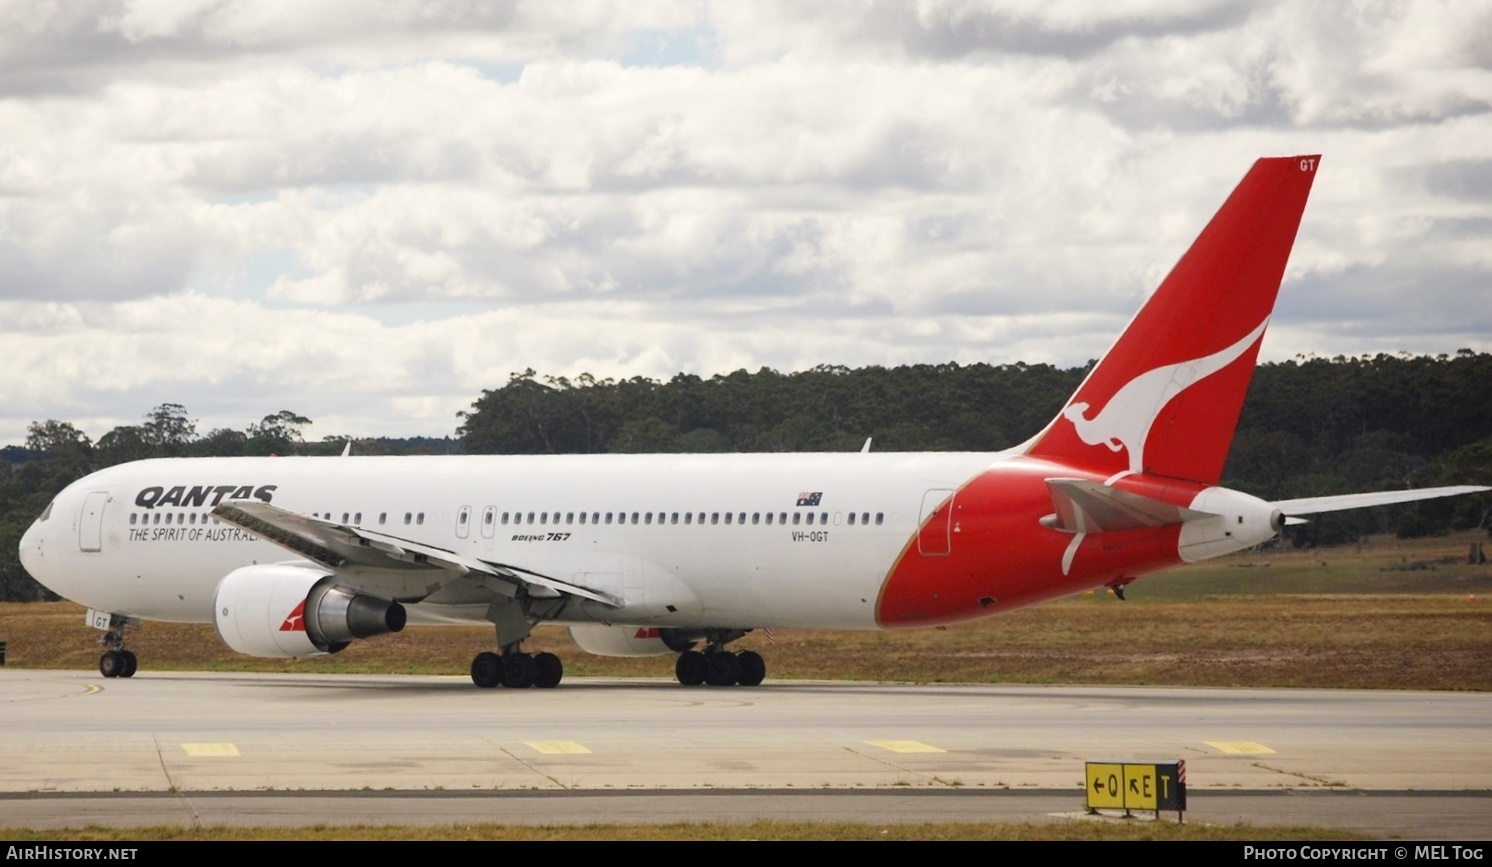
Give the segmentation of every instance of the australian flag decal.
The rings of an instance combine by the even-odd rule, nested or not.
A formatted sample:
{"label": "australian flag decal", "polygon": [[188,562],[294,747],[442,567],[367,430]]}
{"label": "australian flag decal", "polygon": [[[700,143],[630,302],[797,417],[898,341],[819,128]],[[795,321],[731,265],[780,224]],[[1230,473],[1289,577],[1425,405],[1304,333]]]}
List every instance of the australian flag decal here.
{"label": "australian flag decal", "polygon": [[816,507],[820,505],[822,496],[822,492],[800,492],[795,506],[802,507]]}

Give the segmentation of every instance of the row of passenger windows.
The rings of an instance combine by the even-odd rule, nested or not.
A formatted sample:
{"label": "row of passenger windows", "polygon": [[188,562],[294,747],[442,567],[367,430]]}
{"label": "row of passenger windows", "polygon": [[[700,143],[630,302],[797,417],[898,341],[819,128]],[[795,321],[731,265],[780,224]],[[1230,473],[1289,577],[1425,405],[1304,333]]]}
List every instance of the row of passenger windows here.
{"label": "row of passenger windows", "polygon": [[[129,518],[129,525],[173,525],[206,525],[210,522],[215,525],[219,524],[220,520],[207,513],[192,513],[180,514],[165,510],[157,510],[152,512],[142,513],[130,513]],[[425,521],[425,512],[405,513],[402,522],[407,525],[412,523],[422,525]],[[341,516],[341,523],[349,523],[361,525],[363,517],[361,512],[351,513],[343,512]],[[334,520],[331,512],[324,513],[313,513],[312,517]],[[387,523],[388,513],[384,512],[379,514],[378,521],[380,525]]]}
{"label": "row of passenger windows", "polygon": [[199,514],[194,512],[183,514],[174,513],[167,511],[155,511],[144,513],[130,513],[129,518],[129,524],[133,526],[138,525],[157,525],[164,524],[195,525],[220,524],[219,520],[206,513]]}
{"label": "row of passenger windows", "polygon": [[[496,520],[504,525],[563,524],[570,525],[655,524],[743,524],[764,525],[782,524],[803,525],[828,525],[830,514],[822,512],[755,512],[749,513],[693,512],[590,512],[498,512],[490,506],[483,514],[483,525],[491,526]],[[848,525],[870,524],[873,519],[870,512],[852,513],[846,515]],[[883,523],[885,513],[875,513],[874,522],[878,525]],[[466,513],[462,512],[458,520],[464,524]]]}
{"label": "row of passenger windows", "polygon": [[[195,525],[220,524],[220,520],[207,513],[194,513],[180,514],[165,510],[158,510],[144,513],[130,513],[129,518],[129,525]],[[352,519],[353,524],[362,524],[362,513],[358,511]],[[324,517],[329,520],[333,519],[331,513],[313,513],[312,517]],[[415,513],[405,513],[404,524],[410,524]],[[387,513],[380,513],[378,524],[384,524],[387,520]],[[424,512],[417,514],[417,523],[424,524]],[[344,524],[349,522],[349,513],[342,513],[341,520]]]}
{"label": "row of passenger windows", "polygon": [[[500,521],[502,525],[572,525],[655,524],[748,524],[748,512],[742,512],[605,512],[498,512],[495,507],[488,507],[483,514],[484,532]],[[148,513],[130,513],[129,525],[220,524],[219,520],[206,513],[174,513],[165,509]],[[828,525],[830,518],[829,512],[796,511],[791,513],[753,512],[749,514],[749,523],[753,525]],[[872,512],[850,513],[844,516],[849,525],[869,525],[872,521]],[[405,525],[424,525],[425,512],[405,512],[402,519]],[[363,512],[340,514],[341,524],[362,525]],[[464,528],[468,520],[470,510],[463,508],[458,517],[458,524]],[[874,525],[883,525],[884,513],[878,512],[873,515]],[[334,520],[334,514],[314,512],[312,517]],[[387,524],[388,512],[379,513],[377,524]]]}
{"label": "row of passenger windows", "polygon": [[[676,524],[747,524],[749,513],[637,512],[578,512],[499,512],[492,506],[484,511],[483,522],[488,528],[498,522],[504,525],[595,524]],[[753,513],[749,517],[750,524],[828,524],[830,516],[826,513],[804,512]],[[872,516],[870,512],[856,513],[847,514],[848,525],[871,524]],[[407,513],[403,517],[403,524],[424,525],[425,512]],[[362,512],[341,514],[341,523],[362,524]],[[470,511],[463,509],[458,516],[458,523],[464,527]],[[874,522],[878,525],[883,523],[885,513],[875,513]],[[333,520],[333,513],[313,513],[313,516]],[[388,513],[379,513],[378,524],[386,524]]]}

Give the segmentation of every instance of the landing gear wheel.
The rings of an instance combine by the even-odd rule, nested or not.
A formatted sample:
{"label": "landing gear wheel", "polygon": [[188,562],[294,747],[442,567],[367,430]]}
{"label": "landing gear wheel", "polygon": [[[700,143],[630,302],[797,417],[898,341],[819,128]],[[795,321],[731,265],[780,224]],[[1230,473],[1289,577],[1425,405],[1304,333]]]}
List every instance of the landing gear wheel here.
{"label": "landing gear wheel", "polygon": [[504,668],[502,659],[497,654],[490,652],[483,652],[476,655],[471,664],[470,673],[472,681],[479,687],[490,688],[500,685]]}
{"label": "landing gear wheel", "polygon": [[138,668],[138,661],[136,655],[128,650],[122,649],[117,652],[123,658],[124,664],[123,670],[119,672],[118,677],[127,678],[133,677]]}
{"label": "landing gear wheel", "polygon": [[536,671],[534,686],[540,688],[553,688],[559,684],[563,675],[563,665],[559,657],[551,653],[542,652],[533,656],[533,661]]}
{"label": "landing gear wheel", "polygon": [[759,685],[764,679],[766,671],[766,665],[762,656],[754,651],[746,650],[736,654],[739,670],[738,683],[743,686],[753,687]]}
{"label": "landing gear wheel", "polygon": [[504,673],[503,682],[505,686],[512,688],[526,688],[534,685],[537,677],[537,668],[533,657],[525,653],[513,653],[502,658]]}
{"label": "landing gear wheel", "polygon": [[110,650],[101,654],[99,661],[99,671],[104,678],[115,678],[120,676],[127,666],[126,661],[120,651]]}
{"label": "landing gear wheel", "polygon": [[706,665],[704,655],[697,651],[689,650],[680,654],[676,662],[675,672],[678,682],[685,686],[695,686],[704,682],[706,675]]}
{"label": "landing gear wheel", "polygon": [[736,684],[741,675],[741,666],[735,654],[727,651],[720,651],[706,655],[706,682],[712,686],[728,686]]}

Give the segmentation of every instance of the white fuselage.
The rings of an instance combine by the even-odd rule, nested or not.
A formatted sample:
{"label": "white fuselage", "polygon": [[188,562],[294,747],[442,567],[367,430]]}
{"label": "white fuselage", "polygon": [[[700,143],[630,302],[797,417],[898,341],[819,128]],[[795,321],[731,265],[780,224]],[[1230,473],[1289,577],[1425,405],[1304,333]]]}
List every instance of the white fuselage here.
{"label": "white fuselage", "polygon": [[[876,628],[877,597],[897,559],[915,539],[931,491],[951,492],[990,466],[1000,455],[960,453],[762,454],[160,459],[121,465],[92,475],[67,488],[21,541],[27,571],[55,592],[93,608],[146,619],[210,623],[217,582],[237,567],[294,560],[295,554],[209,515],[216,501],[268,496],[276,507],[567,580],[625,599],[622,609],[575,605],[558,619],[674,625]],[[481,622],[486,606],[457,600],[408,605],[412,622]],[[405,587],[397,593],[417,602],[429,588]]]}

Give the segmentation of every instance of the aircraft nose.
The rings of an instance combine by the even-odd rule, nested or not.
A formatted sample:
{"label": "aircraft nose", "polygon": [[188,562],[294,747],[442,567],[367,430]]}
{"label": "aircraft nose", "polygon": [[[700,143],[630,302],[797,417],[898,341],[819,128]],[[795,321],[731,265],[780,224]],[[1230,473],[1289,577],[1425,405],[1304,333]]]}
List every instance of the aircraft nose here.
{"label": "aircraft nose", "polygon": [[39,525],[34,521],[24,532],[19,544],[19,554],[22,564],[29,569],[32,564],[32,554],[39,546],[40,538]]}
{"label": "aircraft nose", "polygon": [[35,580],[46,585],[43,575],[45,562],[45,537],[41,521],[32,523],[22,535],[18,548],[18,556],[21,564],[27,573]]}

